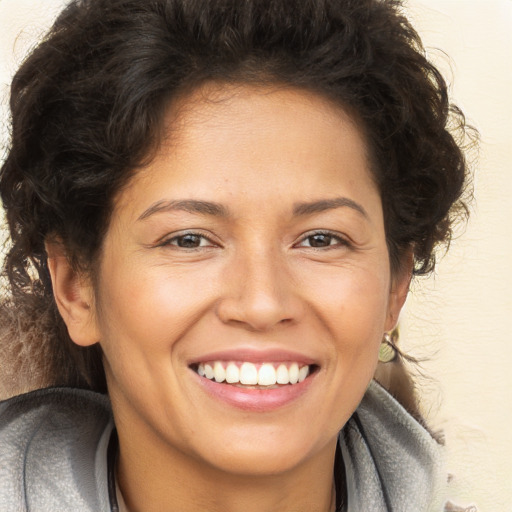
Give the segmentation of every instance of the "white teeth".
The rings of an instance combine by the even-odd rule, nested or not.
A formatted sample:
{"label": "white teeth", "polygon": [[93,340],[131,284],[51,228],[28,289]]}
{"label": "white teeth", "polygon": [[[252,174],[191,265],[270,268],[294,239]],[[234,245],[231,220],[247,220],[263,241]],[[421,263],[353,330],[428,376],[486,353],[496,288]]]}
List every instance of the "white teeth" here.
{"label": "white teeth", "polygon": [[239,380],[241,384],[246,385],[256,385],[258,382],[258,371],[256,367],[253,363],[245,362],[240,366],[240,375]]}
{"label": "white teeth", "polygon": [[266,363],[261,366],[258,373],[258,385],[267,386],[276,385],[276,371],[273,365]]}
{"label": "white teeth", "polygon": [[298,382],[299,374],[299,368],[297,363],[293,363],[290,367],[289,372],[289,380],[290,384],[295,384]]}
{"label": "white teeth", "polygon": [[289,384],[289,373],[288,369],[285,364],[280,364],[277,369],[276,376],[276,382],[279,384]]}
{"label": "white teeth", "polygon": [[229,384],[234,384],[268,386],[295,384],[302,382],[307,378],[310,372],[309,364],[300,366],[296,363],[287,364],[281,363],[276,368],[276,364],[270,363],[264,363],[258,368],[255,364],[248,362],[243,362],[240,367],[234,362],[225,363],[221,361],[213,361],[209,363],[199,363],[197,367],[197,372],[200,376],[220,383],[225,382]]}
{"label": "white teeth", "polygon": [[226,371],[223,366],[222,363],[217,361],[214,365],[214,375],[215,381],[219,383],[224,381],[226,378]]}
{"label": "white teeth", "polygon": [[309,366],[302,366],[299,371],[298,382],[301,382],[305,380],[309,373]]}
{"label": "white teeth", "polygon": [[209,379],[213,379],[214,377],[214,372],[213,368],[209,364],[205,364],[204,368],[205,370],[205,377]]}
{"label": "white teeth", "polygon": [[237,365],[233,363],[229,363],[226,369],[226,382],[229,383],[239,383],[240,371]]}

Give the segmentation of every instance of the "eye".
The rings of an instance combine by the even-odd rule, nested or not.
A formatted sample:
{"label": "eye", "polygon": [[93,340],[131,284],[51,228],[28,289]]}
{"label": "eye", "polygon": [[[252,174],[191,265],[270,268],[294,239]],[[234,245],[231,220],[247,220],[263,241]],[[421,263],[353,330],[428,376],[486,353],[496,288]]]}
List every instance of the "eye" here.
{"label": "eye", "polygon": [[164,246],[173,246],[185,249],[194,249],[202,247],[210,247],[214,245],[208,238],[203,235],[195,233],[185,233],[166,240],[161,244]]}
{"label": "eye", "polygon": [[296,246],[303,247],[320,248],[324,248],[344,245],[344,246],[348,245],[348,242],[340,236],[330,232],[314,232],[304,237]]}

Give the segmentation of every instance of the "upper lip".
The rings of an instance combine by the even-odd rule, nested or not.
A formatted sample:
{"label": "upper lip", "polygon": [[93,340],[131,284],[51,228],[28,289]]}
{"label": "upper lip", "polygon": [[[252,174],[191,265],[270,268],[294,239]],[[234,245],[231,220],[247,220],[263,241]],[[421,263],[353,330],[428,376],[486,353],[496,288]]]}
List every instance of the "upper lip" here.
{"label": "upper lip", "polygon": [[236,361],[251,362],[256,364],[261,363],[284,362],[296,362],[300,364],[307,365],[318,364],[318,360],[306,355],[294,351],[275,349],[256,350],[251,348],[239,348],[235,349],[211,352],[194,358],[189,361],[189,366],[203,362],[214,361]]}

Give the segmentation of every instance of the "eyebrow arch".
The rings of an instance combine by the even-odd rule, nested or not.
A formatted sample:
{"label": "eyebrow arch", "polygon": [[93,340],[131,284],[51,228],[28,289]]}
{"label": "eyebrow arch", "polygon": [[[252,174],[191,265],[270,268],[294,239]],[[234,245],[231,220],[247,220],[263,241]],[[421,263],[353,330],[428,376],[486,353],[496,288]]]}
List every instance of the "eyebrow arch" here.
{"label": "eyebrow arch", "polygon": [[348,207],[353,209],[369,220],[369,216],[363,206],[349,198],[343,197],[337,197],[339,198],[328,199],[302,203],[295,203],[293,211],[294,215],[297,216],[309,215],[326,211],[342,207]]}
{"label": "eyebrow arch", "polygon": [[223,217],[228,217],[228,210],[222,205],[218,203],[205,201],[187,199],[189,200],[172,200],[168,201],[164,200],[159,201],[153,204],[140,215],[137,220],[140,221],[146,219],[154,214],[162,212],[183,211],[190,213]]}

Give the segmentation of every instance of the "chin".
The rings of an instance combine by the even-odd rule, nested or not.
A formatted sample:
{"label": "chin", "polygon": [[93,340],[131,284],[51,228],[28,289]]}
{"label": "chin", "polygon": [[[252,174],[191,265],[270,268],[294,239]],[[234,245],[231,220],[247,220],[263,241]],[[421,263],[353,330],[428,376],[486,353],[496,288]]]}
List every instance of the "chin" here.
{"label": "chin", "polygon": [[[330,439],[322,433],[314,440],[310,432],[294,432],[287,428],[279,429],[273,428],[270,433],[268,427],[259,430],[255,429],[248,429],[241,438],[231,435],[221,441],[212,441],[217,449],[210,449],[202,458],[212,467],[227,473],[242,476],[267,476],[284,474],[298,467],[303,463],[312,458],[334,453],[333,447],[336,443],[337,431]],[[304,425],[307,426],[307,421],[303,421]]]}

